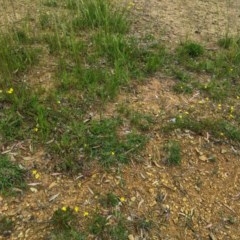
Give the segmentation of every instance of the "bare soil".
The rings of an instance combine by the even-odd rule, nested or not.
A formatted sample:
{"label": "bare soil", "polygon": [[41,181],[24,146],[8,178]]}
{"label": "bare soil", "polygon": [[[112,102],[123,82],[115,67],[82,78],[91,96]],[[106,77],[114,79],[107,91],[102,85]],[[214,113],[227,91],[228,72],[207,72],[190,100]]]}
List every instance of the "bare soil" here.
{"label": "bare soil", "polygon": [[[78,206],[82,226],[88,220],[82,216],[84,211],[89,212],[89,218],[99,208],[97,194],[102,194],[113,191],[116,195],[125,197],[126,201],[121,206],[124,215],[130,222],[137,218],[145,218],[154,222],[153,230],[141,232],[133,228],[128,239],[193,240],[207,239],[216,240],[240,240],[240,150],[239,145],[233,145],[228,142],[215,142],[207,132],[205,136],[200,136],[188,131],[182,132],[176,131],[167,136],[161,133],[162,124],[158,123],[150,134],[150,140],[137,163],[132,163],[119,169],[112,169],[105,171],[98,166],[94,166],[87,172],[79,173],[79,177],[70,177],[51,169],[51,159],[40,149],[33,149],[30,139],[1,150],[9,153],[13,161],[20,163],[30,172],[27,181],[29,185],[29,191],[20,192],[16,197],[0,197],[0,214],[4,214],[12,218],[16,224],[14,230],[8,239],[45,239],[51,228],[49,220],[56,209],[63,206]],[[208,46],[214,46],[218,38],[227,34],[238,34],[240,30],[240,1],[226,0],[213,0],[209,1],[197,0],[151,0],[147,1],[137,0],[131,10],[133,25],[131,32],[137,36],[152,34],[164,40],[171,49],[182,40],[193,39],[204,43]],[[175,80],[159,74],[146,80],[144,85],[134,87],[134,91],[122,92],[114,103],[110,103],[106,108],[106,116],[114,116],[117,106],[121,104],[126,104],[132,109],[146,113],[163,120],[170,120],[172,116],[180,111],[187,111],[191,105],[201,114],[208,114],[212,106],[198,104],[203,98],[195,91],[190,97],[174,93],[171,88]],[[13,1],[14,8],[5,0],[1,0],[0,17],[0,26],[13,21],[19,21],[28,14],[34,25],[37,21],[39,12],[50,11],[38,1]],[[180,166],[170,167],[165,164],[163,146],[170,138],[180,141],[182,152],[182,162]],[[35,73],[30,72],[26,78],[51,78],[52,69],[47,69],[45,60],[42,69],[37,69]],[[31,174],[31,169],[37,169],[41,177],[37,181]],[[104,214],[108,215],[107,211],[101,210]]]}

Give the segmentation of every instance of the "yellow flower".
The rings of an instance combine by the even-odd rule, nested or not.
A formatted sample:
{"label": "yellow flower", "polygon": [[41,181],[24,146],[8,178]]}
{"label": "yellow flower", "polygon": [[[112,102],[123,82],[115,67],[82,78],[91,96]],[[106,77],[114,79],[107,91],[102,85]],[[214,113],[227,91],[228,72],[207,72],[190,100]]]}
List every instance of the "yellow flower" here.
{"label": "yellow flower", "polygon": [[32,170],[32,174],[35,175],[37,174],[37,170]]}
{"label": "yellow flower", "polygon": [[182,115],[179,115],[179,118],[182,119]]}
{"label": "yellow flower", "polygon": [[129,2],[129,3],[127,7],[128,10],[132,8],[135,4],[133,2]]}
{"label": "yellow flower", "polygon": [[38,128],[36,127],[32,130],[34,130],[34,132],[38,132]]}
{"label": "yellow flower", "polygon": [[36,173],[35,176],[36,179],[39,179],[40,178],[40,174],[38,173]]}
{"label": "yellow flower", "polygon": [[230,109],[231,114],[234,110],[234,107],[232,105],[230,108]]}
{"label": "yellow flower", "polygon": [[122,203],[126,201],[127,200],[123,197],[120,197],[120,200]]}
{"label": "yellow flower", "polygon": [[111,155],[114,156],[115,154],[114,150],[113,152],[112,150]]}
{"label": "yellow flower", "polygon": [[221,131],[220,136],[224,136],[224,133],[222,132]]}
{"label": "yellow flower", "polygon": [[3,92],[0,88],[0,93],[2,93]]}
{"label": "yellow flower", "polygon": [[83,216],[86,217],[90,214],[86,211],[84,211]]}
{"label": "yellow flower", "polygon": [[74,209],[75,212],[78,212],[79,211],[79,207],[75,206]]}
{"label": "yellow flower", "polygon": [[218,109],[221,110],[222,109],[222,105],[220,104],[218,104]]}
{"label": "yellow flower", "polygon": [[12,94],[14,90],[15,89],[11,88],[8,90],[7,91],[8,94]]}
{"label": "yellow flower", "polygon": [[63,211],[67,211],[67,208],[68,207],[64,206],[60,209]]}
{"label": "yellow flower", "polygon": [[58,100],[57,103],[60,104],[61,102],[62,101]]}

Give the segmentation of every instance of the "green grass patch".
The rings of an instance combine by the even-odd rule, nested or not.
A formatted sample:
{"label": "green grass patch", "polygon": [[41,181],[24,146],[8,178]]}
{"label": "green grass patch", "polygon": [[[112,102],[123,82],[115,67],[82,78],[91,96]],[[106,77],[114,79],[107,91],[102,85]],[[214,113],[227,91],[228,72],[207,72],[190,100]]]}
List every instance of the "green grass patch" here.
{"label": "green grass patch", "polygon": [[58,7],[58,4],[57,0],[45,0],[43,3],[44,6],[51,7]]}
{"label": "green grass patch", "polygon": [[[178,80],[178,81],[174,87],[174,91],[178,93],[192,93],[196,89],[200,90],[205,96],[217,101],[222,101],[233,96],[238,96],[240,92],[239,85],[238,87],[240,71],[239,72],[240,58],[240,47],[237,40],[233,38],[225,38],[219,40],[219,44],[222,45],[223,49],[211,50],[204,50],[202,46],[196,43],[187,41],[179,46],[176,51],[177,52],[176,57],[177,61],[174,63],[174,67],[172,71],[174,75]],[[193,73],[208,75],[210,80],[207,83],[202,83],[196,79],[188,78]],[[182,70],[175,70],[176,67]]]}
{"label": "green grass patch", "polygon": [[106,217],[99,214],[97,214],[93,217],[89,223],[89,232],[103,239],[123,240],[127,239],[128,235],[128,231],[126,221],[123,217],[120,212],[114,212],[111,219],[111,223],[109,225],[108,219],[106,219]]}
{"label": "green grass patch", "polygon": [[0,236],[7,237],[9,237],[11,234],[14,228],[14,223],[10,218],[5,215],[1,215],[0,218]]}
{"label": "green grass patch", "polygon": [[197,120],[187,116],[182,116],[181,118],[177,117],[175,121],[167,124],[164,128],[163,130],[167,132],[176,129],[185,129],[190,130],[196,133],[196,134],[200,134],[203,135],[205,131],[210,133],[215,137],[220,138],[225,137],[229,139],[230,140],[236,141],[240,141],[240,128],[227,121],[222,119],[211,119]]}
{"label": "green grass patch", "polygon": [[169,165],[179,165],[181,162],[181,149],[180,144],[176,141],[169,140],[167,144],[166,144],[164,148],[167,154],[167,158],[166,160]]}
{"label": "green grass patch", "polygon": [[52,240],[63,239],[83,240],[87,238],[86,237],[84,233],[78,231],[77,229],[79,224],[78,223],[78,219],[77,212],[73,209],[69,207],[64,207],[57,209],[53,214],[51,219],[51,223],[53,227],[53,229],[48,237]]}
{"label": "green grass patch", "polygon": [[5,155],[0,155],[0,192],[7,195],[9,194],[13,194],[15,192],[14,189],[15,188],[25,189],[25,171],[22,169],[16,164],[11,162],[7,156]]}
{"label": "green grass patch", "polygon": [[45,139],[47,138],[50,131],[50,125],[48,121],[48,110],[45,105],[37,96],[41,92],[34,92],[28,88],[25,84],[18,84],[18,86],[7,89],[0,95],[0,100],[2,103],[2,109],[0,123],[0,134],[4,137],[5,141],[19,140],[23,140],[25,137],[29,137],[34,136],[38,131],[38,137]]}
{"label": "green grass patch", "polygon": [[40,50],[20,43],[28,41],[25,32],[18,32],[11,34],[6,34],[0,33],[0,60],[1,58],[0,65],[0,87],[9,86],[9,83],[12,78],[17,76],[31,66],[37,62],[39,51]]}
{"label": "green grass patch", "polygon": [[110,1],[106,0],[82,0],[84,1],[69,0],[67,6],[71,9],[75,9],[77,13],[77,17],[73,21],[73,25],[76,30],[80,30],[90,28],[102,28],[105,32],[120,33],[122,34],[128,32],[129,26],[129,20],[127,20],[126,10],[122,9],[116,9]]}
{"label": "green grass patch", "polygon": [[[62,161],[59,166],[64,170],[73,172],[83,168],[82,167],[90,161],[96,160],[105,167],[108,167],[114,165],[128,163],[130,159],[133,159],[135,154],[141,150],[147,141],[146,137],[138,133],[133,132],[123,136],[118,136],[118,130],[121,123],[120,119],[103,119],[99,121],[92,121],[86,124],[76,121],[73,125],[61,127],[62,131],[57,138],[52,144],[47,145],[49,152],[62,158]],[[64,128],[66,129],[62,132]]]}
{"label": "green grass patch", "polygon": [[118,106],[118,112],[124,116],[125,118],[129,120],[131,126],[138,130],[139,131],[144,131],[142,132],[149,131],[154,124],[155,122],[155,120],[153,116],[149,114],[144,114],[140,112],[129,109],[125,104]]}
{"label": "green grass patch", "polygon": [[120,202],[118,197],[115,194],[111,193],[107,193],[106,195],[101,197],[100,200],[100,204],[104,207],[106,208],[113,207],[117,206],[119,203]]}
{"label": "green grass patch", "polygon": [[178,52],[180,56],[185,57],[197,58],[198,57],[203,55],[204,51],[204,47],[198,43],[193,42],[189,41],[186,42],[182,43],[181,44],[179,48],[178,47]]}

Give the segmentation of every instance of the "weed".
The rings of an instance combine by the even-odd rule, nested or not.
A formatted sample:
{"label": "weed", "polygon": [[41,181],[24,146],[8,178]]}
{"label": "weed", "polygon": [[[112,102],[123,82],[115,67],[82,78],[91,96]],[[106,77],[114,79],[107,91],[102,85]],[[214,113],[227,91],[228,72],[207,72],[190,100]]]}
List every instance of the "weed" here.
{"label": "weed", "polygon": [[115,219],[113,220],[117,221],[111,225],[108,226],[108,234],[110,238],[110,239],[117,240],[124,240],[128,238],[128,230],[126,226],[126,223],[122,216],[118,213],[115,213]]}
{"label": "weed", "polygon": [[127,239],[128,235],[128,231],[126,227],[126,223],[124,219],[119,212],[115,212],[112,216],[112,218],[108,220],[100,214],[96,214],[92,219],[89,225],[89,232],[93,234],[104,239],[123,240]]}
{"label": "weed", "polygon": [[179,143],[175,141],[169,141],[165,147],[165,149],[167,153],[167,162],[171,165],[179,165],[181,162],[181,149]]}
{"label": "weed", "polygon": [[101,205],[104,207],[113,207],[118,205],[119,203],[119,199],[115,194],[111,193],[107,193],[107,195],[102,197],[100,200]]}
{"label": "weed", "polygon": [[53,214],[52,219],[51,217],[51,222],[53,226],[56,231],[63,231],[74,229],[77,223],[77,216],[74,211],[74,210],[69,207],[64,207],[56,210]]}
{"label": "weed", "polygon": [[14,193],[14,188],[23,188],[25,187],[24,172],[19,166],[11,162],[6,155],[0,155],[0,192],[5,194],[9,194]]}
{"label": "weed", "polygon": [[90,233],[91,233],[98,236],[102,236],[104,233],[105,227],[106,229],[107,219],[105,217],[99,214],[96,214],[92,219],[90,224],[89,222],[89,229]]}
{"label": "weed", "polygon": [[14,224],[12,220],[8,217],[4,215],[3,214],[0,218],[0,235],[4,237],[6,237],[10,236],[14,228]]}
{"label": "weed", "polygon": [[188,42],[188,41],[186,42],[181,44],[180,48],[178,50],[180,55],[183,56],[187,56],[193,58],[199,57],[199,56],[203,55],[204,51],[203,45],[202,47],[200,44],[192,42]]}
{"label": "weed", "polygon": [[136,229],[139,231],[143,230],[148,231],[150,231],[153,226],[153,222],[152,221],[145,218],[140,218],[136,220],[134,224],[135,224]]}

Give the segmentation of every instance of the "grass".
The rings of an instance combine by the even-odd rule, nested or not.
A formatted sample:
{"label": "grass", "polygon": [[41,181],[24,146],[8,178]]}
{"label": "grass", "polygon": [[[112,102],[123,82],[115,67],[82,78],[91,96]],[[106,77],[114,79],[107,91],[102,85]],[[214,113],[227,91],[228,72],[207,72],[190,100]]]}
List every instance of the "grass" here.
{"label": "grass", "polygon": [[119,203],[119,199],[115,194],[111,193],[107,193],[106,196],[102,196],[100,200],[100,202],[103,207],[108,207],[106,208],[113,207],[114,207],[118,205]]}
{"label": "grass", "polygon": [[14,224],[12,220],[8,217],[4,215],[3,214],[0,218],[0,236],[6,237],[10,236],[14,228]]}
{"label": "grass", "polygon": [[171,140],[166,144],[165,149],[165,150],[167,154],[167,160],[166,160],[169,165],[179,165],[181,162],[181,150],[180,145],[177,141],[173,141]]}
{"label": "grass", "polygon": [[18,165],[13,163],[9,160],[7,156],[3,155],[0,155],[0,192],[4,194],[12,194],[16,191],[13,190],[17,188],[23,189],[25,186],[24,170],[21,169]]}
{"label": "grass", "polygon": [[89,224],[89,232],[95,235],[96,236],[103,238],[107,238],[115,240],[119,239],[122,240],[126,239],[128,236],[128,231],[126,227],[126,221],[119,212],[115,212],[112,217],[112,219],[111,224],[109,224],[107,219],[103,216],[99,214],[97,214],[94,216]]}
{"label": "grass", "polygon": [[[45,153],[51,157],[54,170],[70,175],[77,175],[87,169],[93,162],[107,170],[120,167],[132,161],[138,162],[144,156],[143,151],[149,139],[153,138],[157,131],[166,133],[168,140],[164,148],[168,165],[181,165],[182,160],[180,143],[169,138],[168,134],[176,129],[189,130],[195,134],[203,135],[207,132],[216,140],[240,141],[239,117],[237,100],[240,96],[239,80],[240,72],[240,48],[239,39],[228,36],[218,41],[219,49],[209,50],[199,43],[192,41],[183,42],[175,49],[170,51],[152,36],[137,38],[131,35],[130,30],[131,22],[126,8],[117,7],[109,0],[65,0],[61,1],[47,0],[43,2],[44,9],[49,9],[50,13],[39,13],[35,32],[26,17],[25,25],[20,24],[0,33],[0,140],[5,149],[20,141],[30,140],[35,149],[44,149]],[[109,103],[116,100],[119,94],[126,89],[133,91],[131,83],[140,84],[149,77],[157,77],[159,72],[176,80],[173,90],[178,94],[192,94],[197,91],[201,97],[210,99],[212,106],[217,106],[220,102],[226,109],[220,113],[216,111],[216,116],[203,119],[195,115],[194,111],[185,116],[175,115],[172,122],[167,122],[160,116],[134,110],[126,104],[117,107],[117,111],[105,116],[106,109]],[[126,219],[124,205],[115,193],[109,192],[100,196],[99,205],[108,212],[110,217],[98,210],[82,222],[78,214],[70,207],[56,209],[50,219],[52,230],[48,239],[87,239],[88,234],[103,239],[127,239],[131,230],[149,232],[155,227],[151,220],[143,217],[130,222]],[[0,192],[7,195],[19,188],[25,190],[25,172],[5,155],[0,155]],[[40,88],[30,81],[26,81],[25,76],[39,68],[47,68],[41,65],[44,59],[54,62],[53,86]],[[0,232],[3,236],[13,229],[13,222],[5,215],[0,221]],[[225,110],[233,103],[235,111]],[[128,131],[122,130],[127,127]]]}
{"label": "grass", "polygon": [[0,57],[2,60],[0,64],[0,75],[1,79],[0,86],[2,88],[9,85],[9,80],[15,76],[17,76],[23,72],[29,67],[36,63],[39,52],[39,49],[35,48],[30,48],[25,45],[28,39],[24,32],[18,32],[13,32],[13,34],[4,34],[0,33]]}
{"label": "grass", "polygon": [[64,207],[57,209],[53,214],[51,219],[51,223],[53,227],[53,229],[50,235],[49,234],[49,239],[53,240],[56,239],[65,239],[82,240],[86,239],[86,237],[84,233],[78,231],[77,228],[78,224],[77,223],[77,217],[78,219],[77,213],[75,210],[69,207]]}
{"label": "grass", "polygon": [[226,138],[230,140],[239,142],[240,140],[240,132],[239,127],[236,126],[232,124],[228,121],[221,119],[213,119],[209,118],[209,119],[200,120],[194,119],[188,116],[183,116],[185,117],[177,117],[175,122],[165,125],[164,130],[164,131],[168,132],[173,130],[176,129],[185,129],[190,130],[196,133],[197,134],[201,134],[202,136],[204,132],[210,132],[214,137],[219,138]]}
{"label": "grass", "polygon": [[80,1],[72,0],[68,2],[68,8],[77,10],[77,17],[74,18],[73,21],[74,28],[78,30],[82,29],[95,28],[101,28],[107,33],[111,32],[112,33],[120,33],[122,34],[128,32],[129,26],[129,21],[127,20],[126,11],[123,9],[115,9],[113,5],[106,0],[100,0]]}

